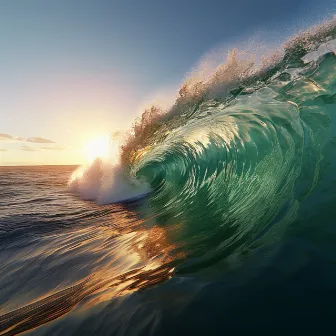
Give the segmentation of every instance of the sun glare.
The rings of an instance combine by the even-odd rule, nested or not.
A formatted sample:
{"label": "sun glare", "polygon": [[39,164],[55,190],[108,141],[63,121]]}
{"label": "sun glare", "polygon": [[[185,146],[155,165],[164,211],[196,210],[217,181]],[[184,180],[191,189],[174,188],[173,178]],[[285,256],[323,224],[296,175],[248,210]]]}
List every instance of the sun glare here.
{"label": "sun glare", "polygon": [[101,136],[88,141],[84,147],[85,155],[87,156],[88,160],[92,161],[97,158],[106,158],[111,155],[111,150],[112,152],[113,147],[111,143],[110,137],[106,136]]}

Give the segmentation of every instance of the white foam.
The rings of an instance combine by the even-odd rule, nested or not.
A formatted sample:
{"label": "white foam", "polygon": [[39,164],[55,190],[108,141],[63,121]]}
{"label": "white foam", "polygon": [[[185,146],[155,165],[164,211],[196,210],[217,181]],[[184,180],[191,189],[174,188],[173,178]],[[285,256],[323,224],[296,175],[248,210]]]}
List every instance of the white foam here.
{"label": "white foam", "polygon": [[83,200],[93,200],[100,204],[116,203],[127,200],[139,198],[144,196],[150,192],[150,189],[147,183],[129,175],[129,172],[118,163],[114,164],[109,163],[99,158],[97,158],[90,164],[78,168],[72,175],[68,184],[68,190],[79,195]]}

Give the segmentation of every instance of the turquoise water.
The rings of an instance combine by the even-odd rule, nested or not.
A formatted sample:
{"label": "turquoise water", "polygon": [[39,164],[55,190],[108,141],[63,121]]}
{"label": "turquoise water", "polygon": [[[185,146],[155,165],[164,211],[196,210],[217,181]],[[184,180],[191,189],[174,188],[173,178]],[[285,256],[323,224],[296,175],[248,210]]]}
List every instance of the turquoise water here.
{"label": "turquoise water", "polygon": [[99,160],[72,176],[67,192],[66,183],[76,167],[1,168],[0,187],[0,259],[0,335],[12,335],[23,332],[39,335],[89,335],[254,334],[322,334],[333,332],[336,295],[336,220],[336,26],[332,21],[294,37],[282,50],[257,64],[234,49],[225,62],[201,80],[188,79],[182,87],[179,97],[167,113],[159,115],[153,111],[144,115],[128,144],[124,145],[121,165],[109,167]]}
{"label": "turquoise water", "polygon": [[156,142],[162,131],[170,121],[166,121],[150,140],[155,143],[132,164],[137,176],[149,181],[153,191],[145,210],[155,217],[159,225],[172,228],[171,239],[177,244],[182,245],[188,259],[178,270],[183,273],[208,267],[228,257],[247,255],[259,247],[274,243],[296,233],[311,235],[312,231],[306,229],[307,223],[319,213],[319,221],[333,222],[333,198],[335,194],[335,151],[336,53],[336,40],[332,40],[335,31],[330,29],[326,43],[320,40],[314,51],[303,52],[301,42],[295,41],[295,46],[278,62],[261,73],[240,81],[250,82],[248,86],[242,86],[221,97],[223,88],[216,88],[217,92],[213,94],[213,82],[200,94],[195,96],[188,103],[189,111],[176,114],[182,103],[178,101],[174,107],[174,127]]}

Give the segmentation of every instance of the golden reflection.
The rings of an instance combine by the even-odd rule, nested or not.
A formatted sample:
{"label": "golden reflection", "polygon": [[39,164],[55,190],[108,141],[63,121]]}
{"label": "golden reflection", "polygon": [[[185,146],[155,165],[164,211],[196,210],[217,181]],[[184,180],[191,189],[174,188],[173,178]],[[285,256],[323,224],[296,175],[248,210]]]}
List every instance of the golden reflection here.
{"label": "golden reflection", "polygon": [[[92,217],[97,223],[91,227],[57,235],[50,235],[43,240],[39,249],[44,256],[57,255],[58,260],[62,263],[63,258],[69,258],[84,257],[84,263],[75,266],[78,271],[86,267],[90,274],[79,280],[75,269],[71,269],[71,274],[53,290],[44,295],[40,295],[36,301],[23,307],[0,316],[0,334],[14,334],[30,330],[66,314],[76,307],[81,310],[105,301],[110,300],[114,297],[152,286],[171,278],[175,267],[183,255],[174,253],[176,246],[169,241],[165,228],[156,227],[146,228],[146,223],[138,218],[137,214],[123,206],[114,205],[111,213],[108,206]],[[31,295],[35,292],[35,288],[31,288]],[[72,286],[68,285],[72,277]]]}
{"label": "golden reflection", "polygon": [[[95,305],[101,302],[109,300],[116,296],[131,292],[135,290],[148,287],[164,281],[172,277],[174,269],[176,265],[175,256],[172,252],[176,247],[168,241],[166,230],[158,227],[153,227],[149,229],[140,229],[135,232],[125,234],[122,238],[127,240],[128,248],[121,250],[123,261],[131,264],[133,269],[120,275],[116,276],[115,269],[103,268],[96,272],[91,282],[100,284],[99,288],[95,288],[95,293],[85,300],[85,307]],[[179,253],[178,258],[184,257]]]}

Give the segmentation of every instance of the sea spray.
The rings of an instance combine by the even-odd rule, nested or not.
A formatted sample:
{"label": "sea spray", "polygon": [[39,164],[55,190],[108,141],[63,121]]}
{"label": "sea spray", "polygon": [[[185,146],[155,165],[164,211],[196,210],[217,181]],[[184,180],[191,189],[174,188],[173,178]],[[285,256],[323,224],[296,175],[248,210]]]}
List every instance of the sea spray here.
{"label": "sea spray", "polygon": [[143,197],[149,193],[150,189],[147,183],[144,181],[131,176],[128,170],[127,170],[119,163],[109,163],[100,158],[96,158],[93,162],[78,168],[72,175],[68,184],[68,190],[79,195],[84,200],[91,200],[95,201],[99,204],[105,204],[118,202]]}

